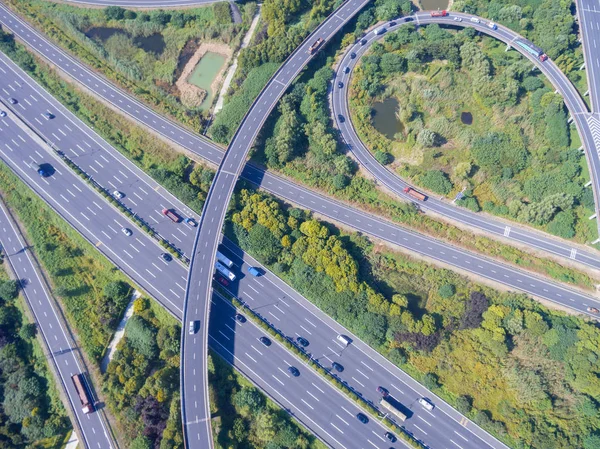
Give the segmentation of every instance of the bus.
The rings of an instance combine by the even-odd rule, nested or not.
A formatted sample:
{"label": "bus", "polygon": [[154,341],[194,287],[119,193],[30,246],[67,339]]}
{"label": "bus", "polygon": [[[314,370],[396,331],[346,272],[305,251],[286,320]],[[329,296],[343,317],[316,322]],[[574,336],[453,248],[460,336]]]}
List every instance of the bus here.
{"label": "bus", "polygon": [[79,396],[82,407],[82,411],[86,414],[90,413],[94,411],[93,402],[90,397],[90,395],[86,386],[86,382],[84,376],[79,373],[71,377],[74,384],[76,390]]}
{"label": "bus", "polygon": [[235,274],[233,273],[221,263],[217,261],[215,264],[215,267],[218,272],[227,278],[231,281],[234,281],[236,278]]}
{"label": "bus", "polygon": [[547,56],[540,47],[538,47],[531,42],[525,39],[517,39],[514,43],[533,56],[539,58],[539,60],[543,62],[547,59]]}
{"label": "bus", "polygon": [[217,251],[217,260],[222,264],[228,268],[232,268],[234,264],[233,263],[232,261],[223,254],[221,252]]}
{"label": "bus", "polygon": [[380,404],[385,410],[393,415],[403,422],[407,419],[407,416],[392,404],[386,397],[382,397],[380,401]]}

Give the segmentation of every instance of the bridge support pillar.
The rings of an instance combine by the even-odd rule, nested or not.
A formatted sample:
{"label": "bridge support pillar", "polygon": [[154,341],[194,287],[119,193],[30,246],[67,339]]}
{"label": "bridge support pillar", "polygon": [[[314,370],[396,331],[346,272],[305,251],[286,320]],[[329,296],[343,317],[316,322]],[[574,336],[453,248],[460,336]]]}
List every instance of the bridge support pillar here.
{"label": "bridge support pillar", "polygon": [[589,220],[592,220],[596,218],[597,214],[595,212],[593,215],[589,217]]}
{"label": "bridge support pillar", "polygon": [[596,239],[596,240],[591,243],[594,244],[595,244],[600,242],[600,238]]}
{"label": "bridge support pillar", "polygon": [[580,66],[579,70],[583,70],[585,67],[585,63],[584,63]]}
{"label": "bridge support pillar", "polygon": [[587,92],[584,93],[584,96],[588,96],[589,94],[589,89],[585,91]]}
{"label": "bridge support pillar", "polygon": [[590,180],[589,182],[585,184],[585,187],[588,187],[592,185],[592,181]]}
{"label": "bridge support pillar", "polygon": [[568,124],[569,124],[573,122],[573,117],[571,116],[569,116],[568,120]]}

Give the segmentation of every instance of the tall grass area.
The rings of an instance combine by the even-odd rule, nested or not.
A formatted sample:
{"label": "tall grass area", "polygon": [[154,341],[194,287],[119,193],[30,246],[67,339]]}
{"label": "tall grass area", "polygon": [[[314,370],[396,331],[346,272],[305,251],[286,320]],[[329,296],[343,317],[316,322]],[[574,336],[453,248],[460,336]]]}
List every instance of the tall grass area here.
{"label": "tall grass area", "polygon": [[7,272],[10,268],[2,257],[0,261],[0,391],[0,425],[3,430],[0,435],[0,446],[8,448],[59,448],[72,428],[60,398],[59,393],[40,340],[36,339],[36,326],[28,321],[25,301],[18,294],[18,282],[10,279]]}
{"label": "tall grass area", "polygon": [[54,292],[60,299],[65,308],[66,315],[77,334],[84,350],[93,361],[99,361],[126,306],[128,298],[110,297],[105,294],[107,286],[117,281],[126,284],[129,280],[107,261],[100,253],[65,222],[13,174],[3,163],[0,167],[0,190],[7,205],[15,212],[45,271],[49,274]]}
{"label": "tall grass area", "polygon": [[[237,48],[250,21],[249,14],[244,14],[244,22],[236,25],[232,22],[228,3],[218,3],[204,7],[176,10],[132,11],[118,7],[98,8],[84,8],[38,0],[8,0],[8,4],[16,11],[22,14],[60,46],[71,51],[74,55],[133,93],[157,109],[166,112],[197,130],[207,117],[198,109],[187,109],[179,100],[179,92],[174,85],[176,74],[181,73],[180,60],[182,50],[189,42],[218,42]],[[95,29],[99,32],[96,38],[91,38]],[[250,4],[246,9],[254,10]]]}

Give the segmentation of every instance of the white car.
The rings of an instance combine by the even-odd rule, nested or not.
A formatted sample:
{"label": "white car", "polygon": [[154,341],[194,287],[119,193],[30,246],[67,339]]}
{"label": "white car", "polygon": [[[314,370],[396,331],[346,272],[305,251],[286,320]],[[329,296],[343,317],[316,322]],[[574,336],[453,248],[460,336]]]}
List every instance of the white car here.
{"label": "white car", "polygon": [[127,236],[131,236],[132,235],[132,231],[130,229],[126,228],[122,228],[122,232]]}
{"label": "white car", "polygon": [[122,199],[124,196],[125,195],[121,192],[117,190],[116,189],[113,193],[113,196],[118,199]]}
{"label": "white car", "polygon": [[430,411],[431,411],[434,409],[434,405],[425,398],[420,398],[418,401],[423,407]]}
{"label": "white car", "polygon": [[191,335],[195,334],[196,330],[196,321],[192,320],[189,324],[189,334]]}
{"label": "white car", "polygon": [[453,20],[459,22],[463,21],[462,20],[462,18],[460,17],[455,16]]}

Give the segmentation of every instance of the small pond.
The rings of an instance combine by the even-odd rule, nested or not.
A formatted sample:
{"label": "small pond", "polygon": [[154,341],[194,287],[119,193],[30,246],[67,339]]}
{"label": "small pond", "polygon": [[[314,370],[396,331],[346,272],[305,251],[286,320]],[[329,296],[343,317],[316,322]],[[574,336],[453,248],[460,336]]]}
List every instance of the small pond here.
{"label": "small pond", "polygon": [[471,125],[473,122],[473,117],[471,113],[469,112],[462,112],[460,118],[462,123],[467,125]]}
{"label": "small pond", "polygon": [[424,10],[428,10],[447,9],[449,4],[449,0],[420,0],[420,3],[423,9]]}
{"label": "small pond", "polygon": [[373,125],[380,133],[393,140],[395,135],[403,130],[402,124],[398,118],[397,114],[399,103],[397,99],[390,97],[381,102],[374,103],[373,108],[372,121]]}
{"label": "small pond", "polygon": [[[133,43],[147,52],[151,52],[159,55],[165,50],[165,44],[163,36],[159,33],[155,33],[147,37],[141,36],[136,37],[133,39]],[[119,28],[105,27],[92,27],[85,32],[86,36],[91,39],[99,40],[104,43],[111,37],[116,34],[123,34],[127,36],[131,36],[127,32]]]}
{"label": "small pond", "polygon": [[226,60],[226,56],[213,52],[207,52],[200,60],[187,80],[190,83],[207,91],[207,95],[199,109],[204,110],[209,108],[212,103],[215,93],[211,90],[211,85],[222,68]]}

